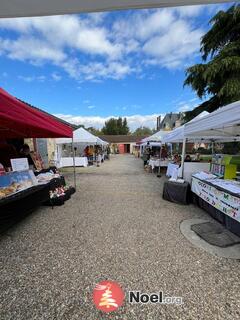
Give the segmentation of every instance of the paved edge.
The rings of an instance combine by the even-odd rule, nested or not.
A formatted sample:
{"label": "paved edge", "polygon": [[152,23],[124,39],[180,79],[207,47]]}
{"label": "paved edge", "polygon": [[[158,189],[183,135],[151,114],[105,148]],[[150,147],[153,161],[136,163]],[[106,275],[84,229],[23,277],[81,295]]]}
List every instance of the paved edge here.
{"label": "paved edge", "polygon": [[183,220],[180,224],[180,230],[184,237],[194,245],[199,248],[213,255],[224,258],[233,259],[240,259],[240,244],[238,244],[225,248],[218,247],[210,244],[197,235],[191,228],[192,225],[201,223],[206,222],[210,222],[210,220],[203,219],[199,219],[193,218],[195,219],[191,219]]}

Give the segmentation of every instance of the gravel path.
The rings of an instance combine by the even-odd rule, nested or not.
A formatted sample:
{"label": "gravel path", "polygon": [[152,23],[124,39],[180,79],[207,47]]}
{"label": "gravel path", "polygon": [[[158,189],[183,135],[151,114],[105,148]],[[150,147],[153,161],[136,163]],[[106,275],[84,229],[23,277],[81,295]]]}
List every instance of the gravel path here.
{"label": "gravel path", "polygon": [[[142,161],[131,156],[123,156],[119,155],[106,162],[99,168],[82,168],[77,178],[79,191],[63,206],[52,209],[44,207],[39,209],[9,231],[0,241],[0,319],[6,320],[77,319],[135,319],[139,320],[154,319],[194,319],[212,320],[216,319],[235,320],[240,319],[240,296],[239,283],[240,267],[238,261],[214,257],[190,244],[179,231],[179,224],[184,219],[196,217],[204,218],[204,212],[193,206],[183,206],[164,201],[161,197],[164,178],[159,179],[155,175],[144,172]],[[92,303],[92,291],[96,283],[107,278],[119,282],[126,293],[130,290],[138,290],[149,293],[163,291],[165,295],[183,296],[184,305],[132,305],[127,302],[114,313],[104,314],[97,310]]]}

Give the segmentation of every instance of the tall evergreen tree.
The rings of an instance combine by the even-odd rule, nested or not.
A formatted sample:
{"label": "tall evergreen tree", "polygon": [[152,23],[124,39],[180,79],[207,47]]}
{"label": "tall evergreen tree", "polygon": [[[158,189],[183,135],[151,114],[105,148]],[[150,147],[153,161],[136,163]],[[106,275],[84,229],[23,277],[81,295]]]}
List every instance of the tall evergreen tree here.
{"label": "tall evergreen tree", "polygon": [[133,135],[138,136],[149,136],[153,134],[154,132],[155,131],[149,128],[144,126],[137,128],[133,133]]}
{"label": "tall evergreen tree", "polygon": [[122,133],[122,134],[126,135],[129,134],[129,128],[127,123],[127,119],[125,118],[124,118],[122,127],[123,128]]}
{"label": "tall evergreen tree", "polygon": [[110,135],[125,135],[129,134],[129,128],[127,124],[127,120],[126,118],[122,119],[120,116],[118,119],[112,118],[105,122],[105,126],[102,129],[103,134]]}
{"label": "tall evergreen tree", "polygon": [[186,79],[184,85],[190,85],[201,99],[208,97],[208,100],[204,102],[198,107],[192,111],[186,113],[185,120],[188,121],[204,110],[211,112],[219,107],[238,100],[240,99],[240,4],[235,4],[226,11],[219,11],[210,21],[212,27],[203,37],[201,41],[201,51],[203,63],[194,65],[186,70]]}

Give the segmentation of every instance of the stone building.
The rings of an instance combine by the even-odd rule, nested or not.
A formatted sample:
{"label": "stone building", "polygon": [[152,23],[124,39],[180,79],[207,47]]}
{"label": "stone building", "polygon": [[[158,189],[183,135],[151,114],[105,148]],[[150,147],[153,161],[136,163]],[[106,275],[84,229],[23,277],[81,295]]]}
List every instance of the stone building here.
{"label": "stone building", "polygon": [[162,121],[159,124],[159,120],[157,120],[157,126],[159,129],[160,130],[164,130],[168,131],[169,130],[173,130],[173,129],[182,125],[182,120],[183,114],[181,113],[167,113],[164,117]]}

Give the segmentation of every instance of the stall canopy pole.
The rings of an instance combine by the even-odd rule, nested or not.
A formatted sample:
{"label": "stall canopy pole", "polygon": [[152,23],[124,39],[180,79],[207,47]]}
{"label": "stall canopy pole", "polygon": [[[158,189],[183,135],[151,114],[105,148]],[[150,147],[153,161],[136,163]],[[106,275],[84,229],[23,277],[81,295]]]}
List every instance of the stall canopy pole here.
{"label": "stall canopy pole", "polygon": [[184,162],[186,150],[186,144],[187,140],[188,139],[184,138],[182,148],[181,164],[181,175],[182,179],[184,175]]}
{"label": "stall canopy pole", "polygon": [[173,150],[172,143],[170,144],[171,154],[171,160],[173,156]]}
{"label": "stall canopy pole", "polygon": [[72,146],[73,160],[73,166],[74,180],[74,186],[76,190],[76,174],[75,159],[75,151],[73,141],[73,137],[72,140]]}
{"label": "stall canopy pole", "polygon": [[158,172],[157,177],[161,177],[161,163],[162,149],[162,145],[161,143],[160,152],[160,158]]}

